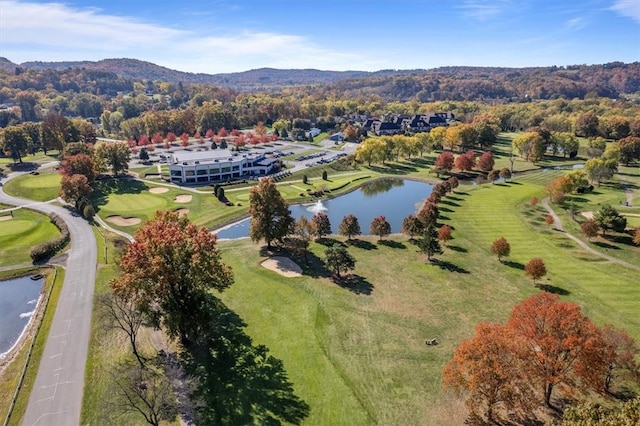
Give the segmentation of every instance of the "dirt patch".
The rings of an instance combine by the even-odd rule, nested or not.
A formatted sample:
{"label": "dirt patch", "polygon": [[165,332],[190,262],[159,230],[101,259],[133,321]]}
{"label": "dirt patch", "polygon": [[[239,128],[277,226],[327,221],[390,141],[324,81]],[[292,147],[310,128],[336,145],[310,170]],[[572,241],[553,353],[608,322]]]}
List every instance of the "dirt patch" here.
{"label": "dirt patch", "polygon": [[149,188],[149,192],[155,194],[160,194],[165,193],[169,191],[169,189],[164,187],[154,187],[150,189]]}
{"label": "dirt patch", "polygon": [[188,215],[188,214],[190,210],[185,208],[179,208],[181,209],[176,209],[175,211],[180,217]]}
{"label": "dirt patch", "polygon": [[179,195],[174,198],[174,202],[179,203],[186,203],[191,202],[192,198],[192,195],[184,194],[180,194],[182,195]]}
{"label": "dirt patch", "polygon": [[588,219],[593,219],[594,213],[593,211],[588,211],[586,212],[581,212],[581,215]]}
{"label": "dirt patch", "polygon": [[13,216],[11,215],[3,215],[1,216],[0,217],[0,222],[9,220],[13,219]]}
{"label": "dirt patch", "polygon": [[124,217],[117,215],[113,215],[115,216],[110,216],[106,218],[106,221],[110,222],[118,226],[132,226],[141,223],[141,219],[134,217]]}
{"label": "dirt patch", "polygon": [[286,257],[282,257],[276,256],[266,260],[262,262],[262,266],[268,269],[276,272],[286,277],[297,277],[302,276],[302,269],[293,261]]}

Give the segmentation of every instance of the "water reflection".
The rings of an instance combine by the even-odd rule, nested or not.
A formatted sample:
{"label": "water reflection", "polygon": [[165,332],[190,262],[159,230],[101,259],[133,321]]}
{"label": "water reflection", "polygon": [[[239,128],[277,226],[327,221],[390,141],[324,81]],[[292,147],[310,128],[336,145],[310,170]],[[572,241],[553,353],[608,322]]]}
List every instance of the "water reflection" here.
{"label": "water reflection", "polygon": [[24,331],[36,311],[44,278],[33,280],[28,277],[23,277],[5,281],[0,281],[0,358],[3,358],[13,347],[19,340],[21,335]]}
{"label": "water reflection", "polygon": [[400,187],[404,185],[404,180],[398,179],[379,179],[362,185],[360,189],[365,196],[372,197],[382,193],[390,191],[393,187]]}

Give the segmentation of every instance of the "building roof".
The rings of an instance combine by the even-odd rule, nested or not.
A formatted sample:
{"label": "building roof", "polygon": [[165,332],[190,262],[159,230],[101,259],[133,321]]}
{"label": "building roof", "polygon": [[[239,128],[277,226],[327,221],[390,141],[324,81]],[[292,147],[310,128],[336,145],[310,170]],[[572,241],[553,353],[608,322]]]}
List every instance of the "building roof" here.
{"label": "building roof", "polygon": [[233,160],[238,161],[244,157],[252,159],[257,159],[263,156],[262,154],[252,152],[246,153],[231,152],[229,149],[214,149],[213,150],[201,151],[182,151],[174,152],[169,155],[169,163],[172,164],[184,163],[191,164],[196,164],[196,162],[203,164]]}

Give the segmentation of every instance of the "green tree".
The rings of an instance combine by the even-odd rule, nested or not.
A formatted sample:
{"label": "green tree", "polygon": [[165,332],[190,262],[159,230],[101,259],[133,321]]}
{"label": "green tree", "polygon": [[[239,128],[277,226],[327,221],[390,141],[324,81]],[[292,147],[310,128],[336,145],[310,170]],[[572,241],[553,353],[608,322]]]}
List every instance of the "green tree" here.
{"label": "green tree", "polygon": [[313,221],[308,220],[306,216],[302,215],[298,219],[295,223],[293,236],[296,241],[294,245],[304,256],[305,263],[308,263],[308,248],[310,244],[311,239],[316,232],[315,230],[315,226]]}
{"label": "green tree", "polygon": [[428,260],[431,260],[433,255],[443,253],[438,239],[438,235],[434,224],[429,224],[423,231],[421,238],[418,241],[418,246],[421,252],[427,254]]}
{"label": "green tree", "polygon": [[29,135],[22,126],[10,126],[2,130],[0,141],[0,143],[4,152],[11,156],[13,160],[22,163],[22,157],[30,152],[32,143],[32,141]]}
{"label": "green tree", "polygon": [[615,160],[606,160],[599,158],[593,158],[595,159],[590,159],[585,163],[584,170],[589,177],[592,182],[596,182],[599,187],[601,182],[605,181],[611,178],[614,174],[617,169],[618,165]]}
{"label": "green tree", "polygon": [[606,236],[606,231],[612,230],[616,232],[623,232],[626,227],[627,219],[623,216],[614,208],[608,204],[603,204],[600,210],[595,213],[593,217],[594,222],[595,222]]}
{"label": "green tree", "polygon": [[619,150],[620,154],[620,161],[628,166],[635,161],[640,160],[640,137],[629,136],[619,140],[618,145]]}
{"label": "green tree", "polygon": [[48,114],[44,119],[42,126],[43,149],[45,153],[50,149],[57,150],[62,152],[67,142],[70,142],[71,129],[70,120],[60,114],[52,112]]}
{"label": "green tree", "polygon": [[530,161],[534,164],[542,159],[545,149],[544,141],[538,132],[526,132],[513,140],[512,145],[518,151],[520,155],[528,161]]}
{"label": "green tree", "polygon": [[333,244],[325,249],[325,262],[329,270],[340,278],[342,272],[347,272],[354,269],[356,261],[354,257],[349,253],[345,247],[339,244]]}
{"label": "green tree", "polygon": [[126,142],[98,142],[95,146],[94,153],[95,161],[98,169],[102,171],[110,169],[115,177],[128,170],[128,165],[130,158],[130,151]]}
{"label": "green tree", "polygon": [[341,235],[346,236],[349,241],[353,237],[361,234],[360,226],[358,220],[356,216],[352,214],[349,214],[344,216],[339,226],[338,233]]}
{"label": "green tree", "polygon": [[378,216],[373,219],[370,225],[370,234],[378,236],[380,241],[385,236],[389,235],[391,232],[391,227],[389,223],[384,216]]}
{"label": "green tree", "polygon": [[262,180],[250,190],[249,199],[250,204],[249,211],[251,218],[249,235],[253,242],[257,242],[263,239],[265,240],[270,250],[272,241],[282,241],[286,235],[290,233],[295,223],[287,204],[277,188],[274,179],[268,178]]}
{"label": "green tree", "polygon": [[204,227],[198,227],[185,217],[180,217],[178,213],[169,211],[158,211],[153,219],[147,222],[136,231],[133,242],[128,247],[120,262],[121,276],[109,282],[114,292],[133,299],[152,325],[165,327],[169,336],[180,339],[181,343],[187,345],[196,341],[209,326],[208,313],[202,310],[212,288],[222,292],[233,283],[233,275],[231,269],[222,262],[216,243],[216,236]]}

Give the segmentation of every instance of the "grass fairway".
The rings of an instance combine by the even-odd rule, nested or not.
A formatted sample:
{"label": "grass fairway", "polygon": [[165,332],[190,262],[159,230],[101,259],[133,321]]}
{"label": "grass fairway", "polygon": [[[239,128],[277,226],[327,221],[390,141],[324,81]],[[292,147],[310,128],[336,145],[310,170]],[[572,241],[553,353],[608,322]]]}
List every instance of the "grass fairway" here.
{"label": "grass fairway", "polygon": [[53,239],[60,234],[58,229],[52,224],[47,216],[27,209],[18,209],[10,212],[0,213],[0,216],[12,215],[12,219],[0,221],[0,266],[16,265],[32,261],[29,254],[31,248],[36,245],[45,241]]}
{"label": "grass fairway", "polygon": [[[627,330],[636,340],[640,339],[640,288],[637,284],[637,273],[587,254],[560,233],[546,229],[542,207],[527,204],[532,196],[543,196],[542,186],[555,172],[532,174],[519,181],[506,184],[462,188],[442,203],[443,222],[455,228],[454,237],[437,264],[427,264],[424,257],[402,236],[395,237],[387,244],[379,244],[375,238],[363,238],[360,243],[349,247],[357,262],[355,273],[358,278],[354,288],[342,288],[325,277],[321,269],[311,268],[304,277],[286,279],[259,266],[258,246],[246,240],[220,243],[226,262],[233,266],[237,282],[221,298],[248,323],[248,332],[258,343],[267,345],[276,357],[281,358],[298,394],[311,406],[311,413],[305,424],[462,424],[465,415],[461,401],[441,388],[441,370],[461,341],[472,336],[475,324],[481,321],[505,321],[513,305],[540,290],[524,275],[522,268],[532,257],[543,257],[549,273],[540,286],[582,305],[586,314],[600,324],[612,323]],[[490,254],[491,241],[503,235],[511,243],[512,256],[503,264]],[[323,256],[324,246],[312,244],[312,264]],[[423,341],[437,336],[440,345],[428,348]]]}
{"label": "grass fairway", "polygon": [[13,196],[39,201],[48,201],[57,198],[59,194],[60,182],[61,177],[58,173],[52,170],[47,170],[37,175],[26,174],[10,180],[5,184],[3,188],[6,193]]}

